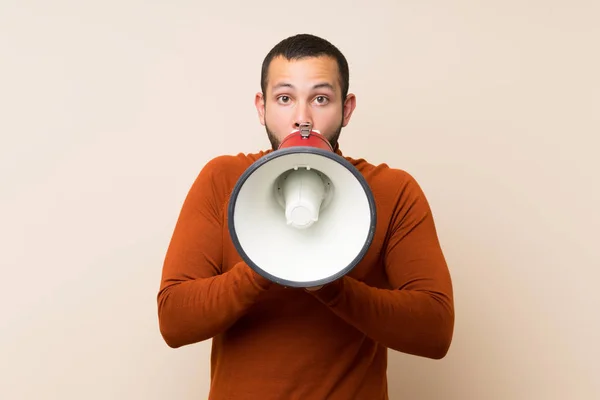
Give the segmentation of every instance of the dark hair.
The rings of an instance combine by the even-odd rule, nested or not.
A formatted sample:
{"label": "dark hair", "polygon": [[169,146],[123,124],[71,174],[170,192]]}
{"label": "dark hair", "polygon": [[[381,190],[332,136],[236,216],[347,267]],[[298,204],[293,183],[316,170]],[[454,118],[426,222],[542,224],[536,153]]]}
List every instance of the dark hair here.
{"label": "dark hair", "polygon": [[296,60],[308,57],[328,56],[334,58],[337,63],[340,76],[340,82],[342,93],[342,101],[345,101],[349,88],[349,69],[347,61],[345,57],[338,48],[325,39],[309,34],[297,34],[283,40],[274,46],[266,56],[262,64],[261,77],[261,89],[265,94],[267,84],[269,67],[271,62],[275,57],[282,56],[288,60]]}

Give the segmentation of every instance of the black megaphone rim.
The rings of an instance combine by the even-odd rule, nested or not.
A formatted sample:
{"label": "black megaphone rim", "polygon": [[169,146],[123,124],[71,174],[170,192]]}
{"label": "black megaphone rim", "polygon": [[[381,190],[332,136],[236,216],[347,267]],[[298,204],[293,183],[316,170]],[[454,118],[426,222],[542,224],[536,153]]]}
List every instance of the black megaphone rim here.
{"label": "black megaphone rim", "polygon": [[[328,284],[348,274],[362,261],[369,249],[374,239],[377,221],[376,203],[372,191],[365,178],[351,162],[334,152],[319,148],[304,146],[296,146],[273,151],[265,155],[254,162],[242,173],[232,191],[228,207],[228,230],[235,249],[246,264],[261,276],[280,285],[288,287],[314,287]],[[260,268],[245,252],[235,230],[234,217],[237,198],[240,191],[247,179],[257,170],[265,164],[281,156],[298,153],[315,154],[331,159],[347,169],[359,182],[366,196],[370,211],[371,221],[367,237],[359,253],[345,268],[326,278],[305,282],[300,282],[283,279],[273,275]]]}

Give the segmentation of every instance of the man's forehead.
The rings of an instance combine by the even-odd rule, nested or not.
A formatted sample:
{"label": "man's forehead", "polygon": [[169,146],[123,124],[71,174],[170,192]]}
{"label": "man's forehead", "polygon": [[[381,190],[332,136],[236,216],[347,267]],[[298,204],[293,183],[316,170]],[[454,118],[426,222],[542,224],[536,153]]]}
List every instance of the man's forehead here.
{"label": "man's forehead", "polygon": [[269,67],[268,76],[268,83],[271,88],[282,86],[294,86],[295,83],[304,85],[310,82],[313,85],[317,85],[322,88],[329,86],[335,90],[339,89],[340,81],[340,75],[336,60],[330,57],[325,56],[315,57],[308,57],[289,60],[281,56],[273,59]]}

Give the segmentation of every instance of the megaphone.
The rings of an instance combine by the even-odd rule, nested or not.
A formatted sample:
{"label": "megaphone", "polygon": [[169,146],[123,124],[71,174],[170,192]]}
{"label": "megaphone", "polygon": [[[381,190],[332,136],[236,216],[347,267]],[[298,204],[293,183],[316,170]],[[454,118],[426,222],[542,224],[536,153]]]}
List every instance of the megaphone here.
{"label": "megaphone", "polygon": [[364,257],[373,240],[376,224],[376,211],[374,197],[364,177],[349,161],[335,152],[328,141],[307,123],[285,137],[277,149],[258,159],[242,173],[232,191],[228,208],[228,226],[231,239],[240,257],[257,273],[270,281],[289,287],[312,287],[327,284],[349,273]]}

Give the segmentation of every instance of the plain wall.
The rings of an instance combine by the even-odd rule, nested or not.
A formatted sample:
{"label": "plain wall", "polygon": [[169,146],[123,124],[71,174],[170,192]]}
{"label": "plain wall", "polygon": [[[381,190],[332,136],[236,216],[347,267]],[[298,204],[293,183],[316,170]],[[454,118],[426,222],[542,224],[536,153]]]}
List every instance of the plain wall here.
{"label": "plain wall", "polygon": [[418,179],[430,201],[455,287],[456,326],[453,344],[445,360],[435,361],[390,352],[390,399],[600,399],[599,227],[600,69],[600,3],[596,1],[475,1],[301,2],[103,1],[0,1],[0,277],[0,399],[205,399],[208,390],[210,341],[174,350],[165,345],[158,330],[156,300],[163,258],[184,197],[201,168],[211,157],[269,147],[253,104],[263,57],[278,40],[303,31],[330,39],[350,60],[352,90],[357,96],[357,109],[340,142],[345,154],[407,170]]}

